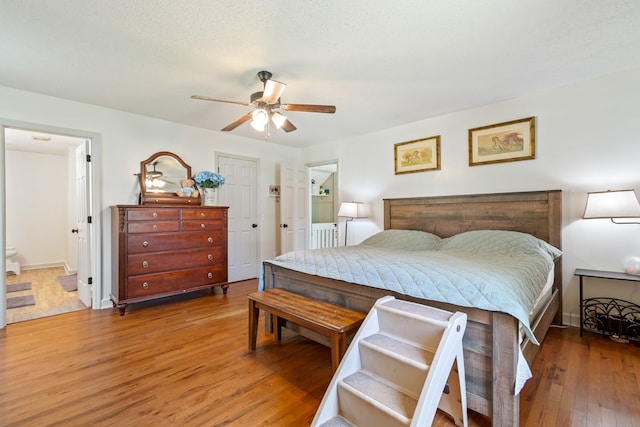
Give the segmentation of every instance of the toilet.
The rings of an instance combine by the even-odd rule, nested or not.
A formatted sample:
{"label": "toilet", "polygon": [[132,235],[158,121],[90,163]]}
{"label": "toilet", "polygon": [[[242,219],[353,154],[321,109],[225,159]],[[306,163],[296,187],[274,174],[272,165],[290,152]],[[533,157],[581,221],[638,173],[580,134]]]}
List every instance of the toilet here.
{"label": "toilet", "polygon": [[12,261],[12,257],[16,256],[18,252],[16,248],[8,247],[6,250],[6,272],[13,271],[16,275],[20,275],[20,263],[17,261]]}

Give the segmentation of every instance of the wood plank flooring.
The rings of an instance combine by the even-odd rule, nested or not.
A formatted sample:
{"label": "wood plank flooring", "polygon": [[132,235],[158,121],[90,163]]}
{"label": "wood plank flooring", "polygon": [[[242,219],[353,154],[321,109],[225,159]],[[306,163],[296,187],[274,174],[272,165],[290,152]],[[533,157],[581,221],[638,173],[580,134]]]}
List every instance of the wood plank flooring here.
{"label": "wood plank flooring", "polygon": [[40,318],[73,311],[88,309],[77,297],[77,291],[67,292],[60,285],[57,280],[58,276],[66,275],[64,267],[59,267],[55,267],[27,270],[22,270],[20,275],[10,274],[6,274],[6,284],[12,284],[30,282],[32,285],[32,290],[7,293],[7,297],[27,295],[33,295],[35,300],[35,305],[13,308],[6,311],[7,319],[7,323],[12,323]]}
{"label": "wood plank flooring", "polygon": [[[256,280],[231,284],[225,297],[218,288],[213,295],[192,295],[129,307],[122,318],[115,310],[85,310],[12,324],[0,331],[0,426],[137,426],[142,425],[219,426],[309,426],[332,375],[329,348],[284,331],[280,344],[265,333],[261,315],[256,352],[248,352],[247,294],[257,289]],[[521,395],[521,426],[640,426],[640,348],[619,344],[597,335],[579,337],[576,328],[551,330],[532,368],[534,376],[526,385]],[[470,426],[489,426],[490,420],[470,412]],[[439,413],[433,425],[454,426],[453,422]]]}

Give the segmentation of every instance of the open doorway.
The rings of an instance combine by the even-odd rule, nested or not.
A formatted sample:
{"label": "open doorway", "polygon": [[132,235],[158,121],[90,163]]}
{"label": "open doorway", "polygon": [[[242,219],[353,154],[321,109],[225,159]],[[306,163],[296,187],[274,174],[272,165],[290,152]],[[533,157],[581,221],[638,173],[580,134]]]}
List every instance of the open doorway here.
{"label": "open doorway", "polygon": [[311,235],[309,240],[311,249],[334,247],[338,245],[338,233],[336,216],[337,212],[338,172],[338,166],[337,161],[328,161],[309,165],[310,192],[310,215],[311,225],[309,228]]}
{"label": "open doorway", "polygon": [[5,243],[7,249],[11,248],[11,258],[7,258],[5,275],[6,291],[6,323],[13,323],[91,307],[91,292],[80,286],[79,262],[90,257],[83,252],[90,248],[78,249],[82,244],[78,215],[80,205],[85,205],[86,192],[78,192],[78,178],[87,180],[78,173],[78,155],[83,156],[90,147],[90,139],[15,127],[3,127],[4,136],[5,178]]}

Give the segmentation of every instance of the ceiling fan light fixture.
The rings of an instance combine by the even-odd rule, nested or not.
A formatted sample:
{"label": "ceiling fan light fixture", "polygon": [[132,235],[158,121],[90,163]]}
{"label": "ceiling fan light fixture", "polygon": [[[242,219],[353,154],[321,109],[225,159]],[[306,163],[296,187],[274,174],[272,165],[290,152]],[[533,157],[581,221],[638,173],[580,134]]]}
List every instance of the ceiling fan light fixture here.
{"label": "ceiling fan light fixture", "polygon": [[259,123],[254,120],[250,123],[251,125],[256,131],[263,132],[265,128],[265,124],[261,123]]}
{"label": "ceiling fan light fixture", "polygon": [[264,109],[256,109],[252,114],[252,120],[253,118],[252,124],[255,123],[260,125],[263,126],[267,123],[269,119],[269,115],[267,111]]}
{"label": "ceiling fan light fixture", "polygon": [[275,104],[279,99],[286,88],[286,84],[273,80],[268,80],[265,82],[264,91],[262,97],[263,101],[269,104]]}
{"label": "ceiling fan light fixture", "polygon": [[271,118],[274,123],[278,129],[282,129],[281,128],[284,124],[286,122],[287,118],[278,112],[273,112]]}

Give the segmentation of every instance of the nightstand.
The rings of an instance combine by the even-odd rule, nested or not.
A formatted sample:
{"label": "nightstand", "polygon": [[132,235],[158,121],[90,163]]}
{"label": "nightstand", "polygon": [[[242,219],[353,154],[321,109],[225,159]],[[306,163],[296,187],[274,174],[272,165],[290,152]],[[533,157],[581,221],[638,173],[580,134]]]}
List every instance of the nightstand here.
{"label": "nightstand", "polygon": [[586,330],[610,336],[613,340],[625,342],[629,339],[640,342],[640,306],[631,302],[615,298],[600,297],[584,299],[583,295],[584,277],[625,281],[632,285],[637,285],[640,281],[640,276],[631,275],[619,272],[583,269],[576,269],[574,275],[579,276],[580,318],[580,337],[585,329]]}

